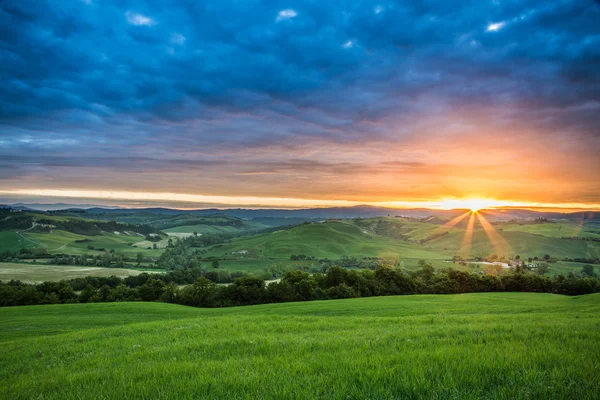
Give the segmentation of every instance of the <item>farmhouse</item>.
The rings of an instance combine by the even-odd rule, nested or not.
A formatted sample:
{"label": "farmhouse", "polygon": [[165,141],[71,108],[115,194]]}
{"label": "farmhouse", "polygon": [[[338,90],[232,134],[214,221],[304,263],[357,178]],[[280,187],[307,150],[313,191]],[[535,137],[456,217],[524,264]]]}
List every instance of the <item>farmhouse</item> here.
{"label": "farmhouse", "polygon": [[521,267],[525,265],[524,260],[520,259],[513,259],[508,262],[509,266],[514,267]]}

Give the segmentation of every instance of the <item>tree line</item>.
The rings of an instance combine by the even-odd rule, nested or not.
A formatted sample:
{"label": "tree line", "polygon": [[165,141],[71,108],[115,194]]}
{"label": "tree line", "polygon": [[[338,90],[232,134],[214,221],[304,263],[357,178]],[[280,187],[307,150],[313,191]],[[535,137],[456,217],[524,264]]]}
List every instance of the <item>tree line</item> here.
{"label": "tree line", "polygon": [[[0,306],[73,303],[134,301],[159,301],[199,307],[222,307],[285,302],[396,295],[429,294],[450,294],[480,292],[542,292],[569,295],[579,295],[600,292],[600,281],[588,266],[584,272],[548,277],[530,273],[518,267],[506,275],[484,275],[447,268],[437,270],[427,263],[422,263],[422,268],[411,272],[389,265],[381,265],[374,270],[367,269],[353,270],[335,266],[329,267],[325,273],[309,273],[297,270],[287,271],[280,281],[267,284],[264,280],[250,275],[241,275],[228,285],[218,285],[199,269],[178,270],[163,274],[142,274],[122,279],[114,276],[106,278],[90,277],[54,282],[46,282],[36,285],[13,281],[0,283]],[[188,283],[183,287],[177,286]]]}

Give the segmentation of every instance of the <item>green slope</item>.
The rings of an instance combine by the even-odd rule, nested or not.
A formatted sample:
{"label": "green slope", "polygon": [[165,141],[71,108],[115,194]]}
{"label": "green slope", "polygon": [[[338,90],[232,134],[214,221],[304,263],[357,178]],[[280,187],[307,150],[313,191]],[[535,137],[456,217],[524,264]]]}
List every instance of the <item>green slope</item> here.
{"label": "green slope", "polygon": [[0,362],[0,397],[8,399],[42,398],[47,399],[150,398],[176,399],[248,398],[298,399],[331,398],[451,398],[470,399],[569,398],[594,399],[600,382],[597,372],[600,365],[599,294],[570,298],[556,295],[525,293],[500,293],[445,296],[410,296],[283,304],[209,310],[155,303],[87,304],[0,308],[0,341],[4,350]]}
{"label": "green slope", "polygon": [[550,237],[558,238],[567,237],[583,237],[600,239],[600,227],[598,224],[586,223],[585,224],[571,221],[561,221],[559,222],[550,222],[534,224],[502,224],[498,226],[505,231],[517,231]]}
{"label": "green slope", "polygon": [[456,232],[460,231],[459,229],[442,226],[441,225],[401,218],[395,218],[381,217],[379,218],[358,219],[353,222],[358,226],[374,234],[390,237],[402,240],[417,241],[426,240],[437,235],[441,235],[447,232]]}
{"label": "green slope", "polygon": [[[88,236],[80,235],[60,230],[55,229],[50,232],[44,233],[34,233],[23,231],[19,232],[9,231],[0,232],[0,252],[7,250],[13,251],[17,251],[22,248],[46,248],[50,254],[89,255],[95,255],[102,254],[104,251],[92,250],[88,249],[88,246],[92,246],[96,249],[114,250],[118,254],[122,254],[131,257],[141,252],[146,256],[158,256],[162,253],[163,249],[147,249],[146,247],[151,247],[152,243],[144,240],[144,238],[132,232],[128,234],[120,231],[120,234],[110,233],[105,233],[101,235]],[[135,247],[134,244],[147,243],[145,247]],[[165,241],[159,242],[159,247],[164,247]],[[85,242],[76,242],[85,240]]]}
{"label": "green slope", "polygon": [[[132,232],[128,234],[121,232],[119,234],[111,233],[105,233],[101,235],[93,236],[84,236],[58,230],[54,230],[50,233],[23,233],[28,239],[39,244],[37,247],[43,247],[47,248],[50,254],[58,254],[81,255],[85,254],[94,255],[101,254],[103,250],[90,250],[87,246],[92,246],[96,249],[114,250],[118,254],[133,256],[140,252],[147,256],[158,256],[162,253],[163,249],[148,249],[145,247],[137,247],[132,245],[142,242],[147,244],[148,248],[153,245],[149,242],[145,241],[144,238]],[[86,242],[76,243],[77,240]]]}
{"label": "green slope", "polygon": [[23,248],[32,248],[37,247],[37,244],[28,240],[19,234],[15,231],[0,231],[0,252],[8,250],[11,251],[17,251]]}
{"label": "green slope", "polygon": [[247,251],[245,255],[238,257],[263,259],[270,258],[289,259],[291,254],[302,254],[319,258],[337,259],[344,255],[359,257],[373,257],[396,258],[400,257],[434,259],[443,259],[448,256],[440,252],[432,251],[420,245],[411,243],[387,236],[380,235],[359,226],[353,221],[330,221],[323,223],[307,224],[271,233],[235,239],[231,243],[215,247],[206,255],[217,257],[236,257],[235,253]]}
{"label": "green slope", "polygon": [[187,227],[195,226],[198,233],[205,233],[198,230],[203,227],[217,227],[228,228],[232,231],[239,231],[256,230],[268,227],[262,224],[237,218],[219,214],[203,216],[198,216],[183,214],[182,215],[166,216],[160,219],[149,222],[152,227],[163,230],[177,228],[182,228],[187,230],[179,230],[175,232],[194,232],[193,228],[188,228]]}
{"label": "green slope", "polygon": [[[427,259],[432,261],[446,259],[458,254],[472,257],[479,256],[483,257],[495,254],[511,257],[518,254],[524,257],[543,257],[546,253],[556,258],[581,258],[598,257],[600,246],[599,242],[557,238],[555,223],[518,225],[510,224],[502,224],[494,225],[495,234],[488,235],[479,223],[475,224],[470,243],[466,239],[466,229],[439,225],[407,219],[393,218],[370,218],[366,219],[347,220],[308,224],[271,233],[235,239],[230,243],[213,247],[206,255],[226,259],[243,259],[250,260],[273,259],[289,259],[291,254],[303,254],[320,258],[338,259],[342,256],[396,258],[403,260]],[[568,228],[564,228],[564,232],[572,232]],[[517,231],[518,227],[528,231]]]}
{"label": "green slope", "polygon": [[558,258],[571,257],[589,257],[590,253],[588,243],[580,240],[568,240],[531,234],[525,232],[497,230],[500,240],[491,239],[483,229],[474,229],[470,249],[465,239],[465,232],[455,232],[431,241],[426,244],[435,249],[447,251],[456,254],[475,256],[488,256],[492,254],[504,255],[508,257],[518,254],[524,257],[543,257],[546,253]]}
{"label": "green slope", "polygon": [[267,226],[260,224],[245,223],[242,227],[212,225],[206,224],[188,225],[184,225],[162,230],[166,233],[193,233],[195,232],[199,234],[236,234],[241,232],[257,230],[267,228]]}

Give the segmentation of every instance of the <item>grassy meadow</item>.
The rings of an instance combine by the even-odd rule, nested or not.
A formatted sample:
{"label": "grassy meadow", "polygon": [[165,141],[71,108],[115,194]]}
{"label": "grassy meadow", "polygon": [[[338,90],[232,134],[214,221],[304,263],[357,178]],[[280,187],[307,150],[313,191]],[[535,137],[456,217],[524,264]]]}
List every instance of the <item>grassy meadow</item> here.
{"label": "grassy meadow", "polygon": [[[569,235],[576,234],[573,221],[533,224],[494,224],[495,233],[489,234],[477,221],[470,235],[463,224],[452,227],[407,219],[381,217],[376,218],[334,221],[301,225],[296,227],[265,234],[236,238],[229,243],[213,246],[205,256],[237,261],[238,265],[254,265],[261,260],[271,263],[287,263],[292,254],[302,254],[317,258],[338,259],[342,256],[386,258],[403,262],[407,268],[416,267],[418,259],[425,259],[439,267],[448,266],[443,263],[457,254],[466,258],[485,257],[495,254],[509,258],[517,254],[523,257],[543,257],[546,253],[557,259],[572,258],[595,258],[600,256],[600,242],[561,238],[556,232],[563,232]],[[595,228],[577,229],[582,237],[594,237]]]}
{"label": "grassy meadow", "polygon": [[176,398],[180,399],[217,398],[340,399],[357,398],[556,399],[596,399],[600,385],[600,294],[575,297],[528,293],[461,294],[457,295],[426,295],[354,299],[253,306],[222,309],[198,309],[159,303],[78,304],[0,308],[0,342],[4,351],[0,361],[0,398],[12,399]]}
{"label": "grassy meadow", "polygon": [[[408,218],[377,217],[326,221],[282,228],[273,232],[237,237],[228,242],[202,248],[199,257],[207,259],[200,263],[210,269],[212,259],[219,259],[220,268],[231,272],[242,271],[261,275],[273,267],[320,267],[319,259],[337,260],[344,256],[360,258],[370,257],[389,260],[409,270],[418,268],[418,260],[426,260],[437,268],[452,267],[462,269],[466,268],[457,264],[450,265],[446,261],[457,255],[470,259],[494,254],[511,258],[517,254],[524,258],[542,257],[547,254],[558,260],[579,258],[587,259],[600,257],[600,242],[591,240],[579,240],[574,237],[592,239],[600,238],[600,224],[593,221],[582,222],[565,220],[544,221],[494,222],[491,235],[475,217],[472,233],[468,233],[468,217],[451,227],[450,219],[432,218],[419,220]],[[58,229],[42,232],[26,229],[14,230],[0,231],[0,253],[7,250],[17,252],[23,248],[45,248],[50,255],[63,254],[74,256],[96,256],[110,250],[133,261],[139,252],[143,254],[145,263],[152,262],[164,252],[170,239],[165,236],[158,242],[147,241],[144,235],[124,230],[86,236]],[[232,235],[252,232],[265,228],[266,224],[219,215],[205,216],[183,215],[162,215],[146,213],[124,212],[112,216],[123,222],[148,224],[161,229],[175,241],[196,232],[200,235]],[[583,264],[562,261],[550,265],[550,274],[579,271]],[[70,215],[37,216],[55,221],[81,219]],[[290,260],[293,254],[301,254],[314,259],[300,261]],[[112,214],[89,214],[107,220]]]}
{"label": "grassy meadow", "polygon": [[[102,250],[97,249],[113,250],[117,253],[130,257],[134,257],[140,252],[149,257],[158,257],[162,252],[168,240],[163,240],[157,243],[157,249],[152,248],[153,243],[145,240],[137,234],[130,232],[110,233],[106,232],[101,235],[91,236],[81,235],[61,230],[52,230],[51,232],[37,233],[22,231],[6,231],[0,232],[0,251],[8,250],[17,251],[22,248],[46,248],[49,254],[88,255],[95,255],[102,254]],[[87,246],[93,246],[96,250],[90,250]]]}
{"label": "grassy meadow", "polygon": [[[35,264],[13,263],[0,263],[0,281],[18,280],[29,283],[39,283],[47,281],[55,281],[71,279],[88,276],[104,277],[115,276],[122,278],[137,275],[145,271],[142,269],[129,269],[113,268],[68,266],[56,265]],[[160,271],[156,270],[147,270],[147,272],[155,273]]]}
{"label": "grassy meadow", "polygon": [[[357,225],[353,220],[345,220],[301,225],[290,229],[283,229],[275,232],[247,237],[237,238],[228,244],[215,246],[207,255],[217,257],[231,257],[237,254],[238,258],[253,259],[289,259],[292,254],[303,254],[317,258],[337,259],[343,255],[361,257],[387,257],[396,258],[403,255],[409,258],[434,259],[446,259],[447,255],[420,245],[396,238],[391,236],[381,235]],[[241,254],[245,250],[247,254]]]}

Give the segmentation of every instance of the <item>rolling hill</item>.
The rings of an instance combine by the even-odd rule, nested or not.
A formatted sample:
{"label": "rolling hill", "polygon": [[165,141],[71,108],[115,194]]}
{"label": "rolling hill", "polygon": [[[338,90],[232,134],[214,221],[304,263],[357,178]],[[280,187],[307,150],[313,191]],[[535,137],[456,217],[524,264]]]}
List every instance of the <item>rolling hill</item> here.
{"label": "rolling hill", "polygon": [[529,293],[482,293],[459,295],[427,295],[371,298],[252,306],[223,309],[200,309],[160,303],[110,303],[11,307],[0,309],[0,342],[4,350],[0,362],[0,397],[8,399],[33,398],[58,399],[137,398],[176,399],[257,398],[298,399],[331,398],[449,398],[471,399],[570,398],[592,399],[597,395],[600,333],[597,328],[599,322],[600,300],[597,294],[575,297]]}
{"label": "rolling hill", "polygon": [[134,257],[140,252],[149,257],[158,257],[168,243],[167,233],[174,236],[184,236],[194,234],[223,234],[234,235],[268,228],[267,225],[224,215],[199,216],[186,214],[168,215],[123,211],[112,213],[97,213],[73,210],[45,212],[19,211],[0,209],[0,253],[5,251],[18,252],[22,249],[44,249],[49,254],[84,255],[94,256],[110,250],[128,257]]}
{"label": "rolling hill", "polygon": [[[494,254],[510,258],[518,254],[522,257],[542,257],[547,254],[557,259],[598,258],[599,241],[561,238],[554,234],[545,237],[544,232],[556,232],[558,226],[564,226],[564,232],[573,233],[571,221],[529,224],[497,224],[493,226],[494,233],[488,234],[480,222],[475,222],[470,235],[465,223],[459,223],[452,227],[441,224],[446,220],[437,220],[433,223],[410,218],[377,217],[365,219],[343,220],[331,220],[320,223],[311,223],[264,234],[234,239],[229,243],[214,246],[209,249],[206,256],[229,260],[289,260],[292,254],[301,254],[318,259],[338,259],[343,256],[388,258],[408,262],[407,266],[415,265],[418,258],[433,261],[434,265],[441,266],[440,261],[451,259],[456,254],[468,259],[475,257],[487,257]],[[583,238],[593,237],[596,227],[586,226],[578,231]],[[523,231],[516,230],[522,225]]]}
{"label": "rolling hill", "polygon": [[[496,254],[510,259],[517,254],[524,258],[542,257],[547,254],[558,260],[591,260],[600,258],[600,225],[597,220],[545,219],[510,220],[494,219],[492,213],[482,212],[491,222],[491,235],[476,218],[470,234],[469,218],[453,219],[457,213],[436,212],[425,217],[382,217],[324,220],[313,220],[300,225],[282,226],[302,220],[288,217],[261,217],[255,220],[246,220],[223,214],[205,215],[191,212],[180,213],[157,210],[68,210],[45,212],[0,210],[0,252],[30,252],[32,257],[40,256],[35,249],[41,249],[51,255],[98,257],[109,251],[133,263],[140,252],[146,264],[154,262],[163,252],[169,241],[167,234],[181,238],[196,233],[200,235],[224,235],[225,239],[194,251],[203,266],[208,268],[214,259],[219,259],[222,268],[232,271],[246,271],[261,273],[272,267],[319,267],[318,259],[338,260],[345,256],[359,258],[378,258],[400,263],[407,268],[415,268],[421,259],[427,260],[437,267],[447,267],[446,261],[458,255],[468,259]],[[549,273],[555,273],[579,269],[571,264],[556,265]],[[298,259],[292,260],[292,255],[302,255],[310,260]]]}
{"label": "rolling hill", "polygon": [[230,258],[237,258],[236,254],[243,258],[268,259],[272,258],[289,259],[292,254],[302,254],[310,257],[336,259],[342,256],[394,258],[405,254],[408,258],[443,259],[447,257],[444,253],[433,251],[420,245],[402,240],[396,237],[379,234],[368,228],[367,224],[363,222],[358,223],[354,220],[342,220],[300,225],[292,228],[254,236],[234,239],[231,243],[215,246],[208,252],[207,256]]}

